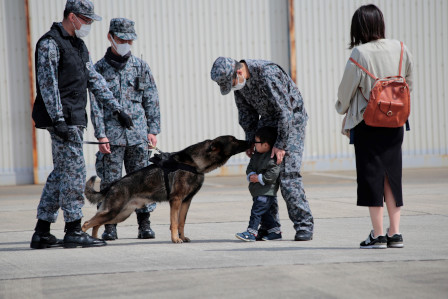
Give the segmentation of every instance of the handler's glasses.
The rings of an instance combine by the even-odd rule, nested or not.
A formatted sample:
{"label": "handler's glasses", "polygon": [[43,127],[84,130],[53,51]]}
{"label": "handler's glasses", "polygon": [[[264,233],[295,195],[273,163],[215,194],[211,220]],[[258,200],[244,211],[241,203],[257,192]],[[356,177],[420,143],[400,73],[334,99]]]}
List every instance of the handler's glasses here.
{"label": "handler's glasses", "polygon": [[84,21],[86,25],[90,25],[95,21],[89,18],[87,18],[81,15],[76,15],[78,18]]}

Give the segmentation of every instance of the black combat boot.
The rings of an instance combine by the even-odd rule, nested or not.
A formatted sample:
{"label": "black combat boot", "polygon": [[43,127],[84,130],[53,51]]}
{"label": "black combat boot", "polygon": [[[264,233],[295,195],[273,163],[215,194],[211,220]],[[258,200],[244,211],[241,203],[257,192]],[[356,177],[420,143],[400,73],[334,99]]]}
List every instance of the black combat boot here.
{"label": "black combat boot", "polygon": [[65,231],[66,233],[64,239],[64,248],[70,248],[83,247],[81,248],[90,247],[94,247],[105,246],[108,244],[103,240],[97,239],[92,237],[86,233],[81,230],[81,219],[71,222],[66,222],[65,227]]}
{"label": "black combat boot", "polygon": [[141,239],[151,239],[155,238],[155,234],[153,230],[152,229],[151,230],[149,216],[150,218],[150,214],[149,212],[147,213],[137,213],[137,218],[139,227],[138,234],[138,238]]}
{"label": "black combat boot", "polygon": [[297,230],[295,237],[295,241],[309,241],[313,239],[313,233],[308,231],[303,230],[299,230],[298,232]]}
{"label": "black combat boot", "polygon": [[57,239],[54,235],[50,234],[50,227],[51,223],[50,222],[38,219],[35,229],[35,233],[33,234],[32,239],[30,244],[30,248],[35,249],[42,249],[54,247],[62,247],[64,242],[60,239]]}
{"label": "black combat boot", "polygon": [[105,224],[105,230],[102,235],[102,239],[105,240],[114,240],[118,239],[117,230],[117,224]]}

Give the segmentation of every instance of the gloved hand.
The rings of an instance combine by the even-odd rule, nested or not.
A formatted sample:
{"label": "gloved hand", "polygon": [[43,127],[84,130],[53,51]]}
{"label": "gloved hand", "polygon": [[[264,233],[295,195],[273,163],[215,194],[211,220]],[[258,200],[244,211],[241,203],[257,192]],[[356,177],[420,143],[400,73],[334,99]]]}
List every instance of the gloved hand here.
{"label": "gloved hand", "polygon": [[69,136],[68,132],[68,128],[66,123],[67,122],[59,120],[61,121],[57,121],[53,127],[54,129],[54,133],[58,136],[65,141],[67,141]]}
{"label": "gloved hand", "polygon": [[128,129],[130,129],[133,125],[133,123],[131,118],[129,115],[122,111],[117,111],[113,114],[117,114],[118,120],[120,122],[121,126],[125,127]]}

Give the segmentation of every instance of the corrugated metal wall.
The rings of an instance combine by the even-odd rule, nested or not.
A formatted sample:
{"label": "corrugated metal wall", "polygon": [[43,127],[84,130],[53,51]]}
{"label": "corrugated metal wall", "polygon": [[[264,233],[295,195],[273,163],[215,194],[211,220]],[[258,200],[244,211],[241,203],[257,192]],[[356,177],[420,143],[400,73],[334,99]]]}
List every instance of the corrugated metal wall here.
{"label": "corrugated metal wall", "polygon": [[[114,17],[125,17],[135,21],[138,38],[131,51],[138,57],[142,55],[151,67],[158,88],[161,106],[162,128],[158,145],[163,151],[176,151],[194,143],[228,133],[244,139],[243,133],[238,124],[237,114],[232,94],[225,97],[220,95],[218,86],[210,78],[210,70],[214,60],[219,56],[230,56],[236,59],[247,58],[259,58],[277,61],[287,69],[289,68],[288,53],[287,1],[253,0],[249,1],[169,0],[150,1],[136,0],[94,0],[95,12],[103,17],[103,21],[93,23],[91,32],[85,40],[94,62],[101,59],[110,43],[106,40],[110,19]],[[61,20],[65,1],[43,0],[30,0],[33,51],[38,38],[48,30],[52,22]],[[44,182],[52,168],[50,139],[48,133],[38,130],[39,181]],[[95,154],[98,146],[84,145],[85,157],[89,172],[93,175]],[[246,163],[245,155],[241,154],[229,161],[229,165]],[[85,139],[94,141],[93,128],[89,125]],[[240,171],[229,167],[221,171],[227,172]]]}
{"label": "corrugated metal wall", "polygon": [[0,151],[0,185],[6,185],[31,183],[33,178],[32,167],[33,163],[32,156],[32,146],[31,131],[29,89],[26,35],[26,21],[24,15],[24,8],[23,1],[2,1],[0,3],[0,24],[1,28],[0,41],[0,138],[1,142]]}
{"label": "corrugated metal wall", "polygon": [[[242,139],[243,133],[239,126],[233,95],[221,96],[217,85],[210,79],[209,72],[214,59],[219,56],[230,56],[236,59],[255,58],[273,60],[289,70],[288,19],[287,0],[153,0],[94,0],[96,12],[103,17],[103,21],[94,23],[90,34],[85,40],[95,63],[103,56],[108,44],[106,36],[110,18],[125,17],[135,20],[139,38],[133,46],[133,53],[138,56],[142,55],[153,71],[160,95],[162,119],[162,134],[158,137],[161,150],[175,151],[196,142],[223,134],[232,134]],[[297,61],[297,80],[304,97],[310,119],[308,127],[304,160],[304,171],[354,169],[353,149],[339,132],[341,118],[334,109],[338,86],[350,52],[347,48],[351,18],[358,6],[373,2],[381,8],[385,16],[387,37],[403,40],[413,53],[416,66],[415,86],[412,100],[411,131],[406,133],[404,148],[404,167],[448,166],[448,146],[447,129],[448,107],[446,103],[448,75],[447,65],[448,21],[448,0],[434,0],[356,1],[350,0],[294,0]],[[0,22],[2,33],[0,40],[0,137],[3,143],[0,154],[0,185],[32,183],[33,172],[31,132],[24,1],[0,0]],[[30,11],[32,52],[39,37],[46,32],[54,21],[61,21],[65,0],[29,0]],[[47,132],[37,129],[38,174],[39,182],[43,183],[52,168],[50,139]],[[85,145],[85,154],[89,175],[93,174],[94,156],[97,146]],[[247,159],[241,154],[230,161],[229,165],[244,165]],[[233,173],[245,167],[223,167],[220,173]],[[85,139],[93,140],[93,129],[89,126]]]}
{"label": "corrugated metal wall", "polygon": [[310,117],[307,133],[305,153],[305,170],[354,169],[354,148],[348,144],[348,139],[340,134],[342,116],[338,115],[334,108],[338,88],[346,63],[351,52],[348,48],[352,15],[359,6],[372,3],[378,6],[383,12],[386,25],[386,38],[403,40],[412,53],[415,62],[414,89],[411,99],[411,115],[410,119],[411,131],[405,133],[403,149],[404,167],[448,166],[448,136],[447,132],[448,118],[447,90],[448,74],[448,22],[446,17],[448,13],[448,0],[409,0],[381,1],[375,0],[363,1],[341,0],[294,0],[297,64],[297,83],[303,92]]}

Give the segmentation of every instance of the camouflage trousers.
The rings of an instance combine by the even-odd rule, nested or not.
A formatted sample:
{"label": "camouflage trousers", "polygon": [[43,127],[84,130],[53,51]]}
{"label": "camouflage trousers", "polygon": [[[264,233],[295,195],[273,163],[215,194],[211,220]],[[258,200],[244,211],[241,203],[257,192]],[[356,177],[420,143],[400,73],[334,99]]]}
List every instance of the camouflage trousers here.
{"label": "camouflage trousers", "polygon": [[293,222],[294,228],[297,231],[304,231],[313,232],[314,226],[314,221],[305,193],[300,172],[304,145],[305,131],[305,126],[299,125],[301,126],[295,126],[291,135],[296,138],[294,144],[298,144],[298,146],[294,148],[294,151],[286,151],[282,165],[280,176],[280,189],[286,204],[290,220]]}
{"label": "camouflage trousers", "polygon": [[[305,193],[300,173],[304,148],[305,134],[305,130],[308,117],[305,113],[295,113],[292,121],[292,125],[289,130],[288,146],[281,166],[280,179],[280,187],[281,193],[286,203],[289,216],[296,231],[304,231],[313,232],[314,228],[314,221]],[[278,219],[278,207],[275,203],[271,208],[272,215],[277,214],[276,218]]]}
{"label": "camouflage trousers", "polygon": [[64,222],[72,222],[83,218],[82,209],[84,205],[84,191],[86,179],[86,172],[82,141],[83,141],[83,129],[77,127],[69,126],[69,141],[63,141],[61,138],[54,134],[52,128],[47,129],[49,130],[52,142],[52,148],[53,170],[48,177],[42,193],[40,201],[37,210],[37,218],[43,220],[53,223],[57,220],[59,208],[61,208],[64,214]]}
{"label": "camouflage trousers", "polygon": [[[307,200],[306,199],[305,191],[303,185],[301,176],[299,172],[286,172],[285,170],[290,164],[299,165],[301,164],[301,156],[297,153],[286,152],[282,165],[284,165],[280,175],[280,189],[283,197],[286,203],[289,217],[293,224],[295,231],[306,231],[313,232],[314,226],[314,220]],[[279,208],[277,203],[275,200],[270,209],[270,214],[273,216],[280,227]],[[262,224],[260,229],[268,229]]]}
{"label": "camouflage trousers", "polygon": [[295,231],[304,231],[313,232],[314,226],[314,222],[312,214],[305,193],[303,186],[302,179],[299,175],[290,175],[284,172],[280,174],[280,187],[282,195],[286,203],[287,208],[289,217],[293,223]]}
{"label": "camouflage trousers", "polygon": [[[97,175],[101,180],[100,189],[103,189],[113,182],[122,178],[122,174],[123,162],[127,174],[128,173],[133,172],[147,166],[149,163],[149,155],[146,142],[138,145],[128,146],[118,146],[110,145],[111,154],[104,154],[98,151],[95,166]],[[136,213],[146,213],[154,211],[156,207],[156,203],[146,204],[145,208],[135,209]]]}

